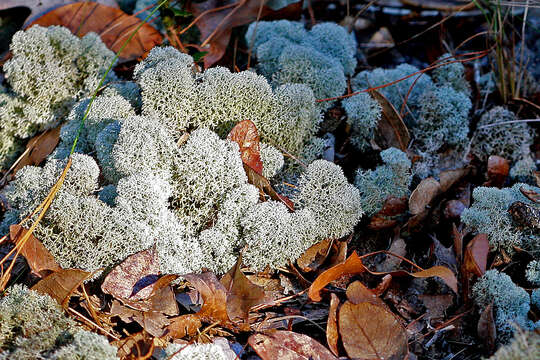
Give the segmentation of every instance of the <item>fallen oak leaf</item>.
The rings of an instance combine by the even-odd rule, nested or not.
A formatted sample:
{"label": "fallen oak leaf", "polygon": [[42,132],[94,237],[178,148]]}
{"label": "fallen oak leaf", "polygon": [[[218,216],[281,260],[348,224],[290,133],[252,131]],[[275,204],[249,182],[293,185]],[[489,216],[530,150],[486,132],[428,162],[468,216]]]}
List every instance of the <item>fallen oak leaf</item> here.
{"label": "fallen oak leaf", "polygon": [[77,2],[59,7],[33,21],[28,27],[37,24],[42,26],[61,25],[66,27],[78,36],[83,36],[90,32],[94,32],[99,35],[101,39],[109,49],[116,53],[122,49],[119,61],[123,62],[137,59],[144,56],[154,47],[161,44],[163,40],[162,36],[154,27],[147,23],[143,24],[138,30],[134,37],[124,49],[123,44],[142,21],[138,17],[126,14],[122,10],[98,3],[82,2]]}
{"label": "fallen oak leaf", "polygon": [[[21,249],[20,253],[26,260],[32,272],[36,275],[41,277],[40,272],[44,270],[54,271],[53,272],[61,270],[61,268],[52,255],[39,240],[37,240],[32,233]],[[10,241],[15,243],[26,234],[27,230],[19,225],[10,225]]]}
{"label": "fallen oak leaf", "polygon": [[349,275],[361,273],[367,270],[362,261],[355,251],[344,262],[336,265],[326,270],[319,275],[311,285],[308,292],[308,295],[311,300],[317,302],[321,301],[320,291],[330,282],[339,278],[343,275]]}
{"label": "fallen oak leaf", "polygon": [[34,285],[31,289],[43,294],[47,294],[57,301],[65,309],[67,308],[70,299],[74,291],[86,280],[92,276],[92,273],[77,269],[62,269],[47,276]]}
{"label": "fallen oak leaf", "polygon": [[244,164],[250,167],[261,176],[263,172],[263,165],[260,154],[260,141],[257,129],[254,123],[250,120],[243,120],[234,126],[234,127],[230,132],[227,138],[232,141],[236,142],[239,146],[242,160]]}
{"label": "fallen oak leaf", "polygon": [[504,158],[495,155],[491,155],[488,159],[487,172],[487,177],[488,179],[484,186],[498,187],[498,188],[502,187],[507,178],[509,173],[510,165],[509,161]]}
{"label": "fallen oak leaf", "polygon": [[153,336],[160,337],[166,334],[170,321],[165,314],[159,311],[142,311],[130,308],[122,304],[117,300],[113,300],[110,311],[110,316],[118,316],[123,321],[127,323],[136,322],[147,332]]}
{"label": "fallen oak leaf", "polygon": [[339,328],[343,345],[349,357],[359,359],[393,359],[397,360],[405,359],[408,355],[408,347],[406,330],[400,323],[395,315],[384,308],[367,302],[356,304],[346,301],[341,307],[339,313]]}
{"label": "fallen oak leaf", "polygon": [[259,333],[251,335],[248,339],[248,343],[263,360],[287,359],[304,360],[338,360],[327,348],[307,335],[295,333],[290,331],[279,331],[270,331],[265,334]]}
{"label": "fallen oak leaf", "polygon": [[167,327],[166,336],[172,339],[178,339],[182,338],[186,336],[194,336],[197,334],[197,330],[203,325],[199,317],[193,314],[186,314],[170,319],[170,323]]}

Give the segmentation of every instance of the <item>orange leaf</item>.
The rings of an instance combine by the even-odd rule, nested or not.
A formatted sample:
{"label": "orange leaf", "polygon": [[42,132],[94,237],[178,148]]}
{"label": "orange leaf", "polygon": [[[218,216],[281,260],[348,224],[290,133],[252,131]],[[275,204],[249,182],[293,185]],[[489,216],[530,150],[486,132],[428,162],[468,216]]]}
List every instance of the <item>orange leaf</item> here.
{"label": "orange leaf", "polygon": [[[36,24],[43,26],[60,25],[67,27],[75,34],[82,36],[90,32],[94,32],[98,34],[109,49],[116,53],[139,24],[143,21],[135,16],[128,15],[118,9],[98,3],[84,2],[79,2],[58,7],[32,22],[29,26]],[[140,28],[135,36],[123,50],[119,57],[121,62],[137,59],[145,55],[154,47],[162,43],[163,38],[159,32],[152,26],[147,23]]]}
{"label": "orange leaf", "polygon": [[321,273],[315,280],[310,287],[308,293],[310,299],[314,301],[321,301],[320,291],[328,284],[332,281],[337,279],[344,275],[358,274],[367,270],[355,251],[344,262],[334,266]]}
{"label": "orange leaf", "polygon": [[260,141],[257,129],[254,123],[250,120],[243,120],[234,126],[228,135],[228,139],[235,142],[239,145],[242,160],[244,164],[250,167],[262,176],[263,166],[260,155]]}
{"label": "orange leaf", "polygon": [[403,270],[399,270],[387,272],[374,272],[367,270],[370,273],[376,275],[384,275],[389,274],[395,277],[404,276],[410,276],[418,278],[440,277],[457,295],[458,291],[457,284],[457,279],[454,273],[448,268],[444,266],[433,266],[433,267],[420,271],[414,273]]}
{"label": "orange leaf", "polygon": [[296,333],[288,331],[271,331],[266,334],[258,333],[250,336],[248,342],[262,360],[290,359],[299,360],[338,360],[328,349],[326,349],[323,345],[306,335]]}
{"label": "orange leaf", "polygon": [[488,238],[486,234],[477,234],[468,244],[466,248],[464,260],[464,264],[463,265],[466,271],[474,274],[480,277],[485,273],[487,264],[487,258],[489,251],[489,242]]}
{"label": "orange leaf", "polygon": [[31,289],[50,296],[58,302],[64,309],[67,308],[69,300],[73,292],[87,279],[92,275],[92,273],[77,269],[62,269],[49,275],[34,285]]}
{"label": "orange leaf", "polygon": [[304,252],[297,260],[297,264],[301,270],[305,272],[309,272],[317,270],[327,258],[330,252],[332,243],[333,243],[331,239],[326,239],[313,245]]}
{"label": "orange leaf", "polygon": [[499,156],[491,155],[488,159],[487,171],[487,175],[488,181],[483,185],[488,186],[501,187],[504,183],[509,173],[510,166],[509,161]]}
{"label": "orange leaf", "polygon": [[385,306],[385,304],[377,295],[374,291],[370,289],[365,286],[359,281],[355,281],[349,285],[346,291],[346,295],[348,300],[354,304],[358,304],[364,302],[368,302],[372,304],[381,306]]}
{"label": "orange leaf", "polygon": [[202,326],[201,320],[196,315],[192,314],[188,314],[186,315],[182,315],[171,319],[171,322],[167,328],[168,331],[167,334],[169,336],[173,339],[178,339],[182,338],[186,336],[194,336],[197,334],[197,330]]}
{"label": "orange leaf", "polygon": [[[21,249],[21,255],[25,258],[33,273],[41,277],[40,272],[44,270],[59,271],[61,268],[50,253],[39,240],[37,240],[32,234],[30,236],[24,245]],[[25,235],[28,230],[19,225],[12,225],[10,228],[10,239],[13,243],[17,243],[17,241]]]}
{"label": "orange leaf", "polygon": [[339,314],[339,328],[342,339],[343,345],[349,357],[359,359],[392,359],[399,360],[404,359],[408,354],[408,350],[407,337],[405,329],[399,322],[394,314],[386,310],[382,307],[366,302],[355,304],[348,301],[341,307]]}
{"label": "orange leaf", "polygon": [[441,187],[438,181],[432,177],[428,177],[430,178],[423,179],[412,193],[409,199],[409,206],[410,212],[414,215],[421,214],[426,208],[437,195],[441,193]]}
{"label": "orange leaf", "polygon": [[327,329],[326,334],[328,346],[334,355],[339,356],[338,349],[338,342],[339,336],[337,322],[337,313],[339,304],[339,300],[337,296],[333,293],[331,293],[331,297],[327,325]]}

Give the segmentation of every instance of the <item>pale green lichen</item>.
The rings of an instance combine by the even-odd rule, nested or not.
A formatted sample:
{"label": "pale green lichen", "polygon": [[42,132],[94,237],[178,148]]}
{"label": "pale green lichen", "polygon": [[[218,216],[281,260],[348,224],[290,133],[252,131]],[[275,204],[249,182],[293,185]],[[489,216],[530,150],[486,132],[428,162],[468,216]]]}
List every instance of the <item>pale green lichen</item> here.
{"label": "pale green lichen", "polygon": [[378,122],[381,118],[382,114],[382,109],[379,103],[366,93],[361,93],[354,96],[347,98],[341,102],[347,116],[347,122],[351,127],[351,144],[361,151],[365,151],[371,147],[371,141],[374,136],[374,132]]}
{"label": "pale green lichen", "polygon": [[187,345],[177,344],[170,344],[165,350],[165,356],[161,359],[174,360],[231,360],[231,356],[236,356],[231,350],[229,355],[222,347],[212,343],[210,344],[200,344],[196,343]]}
{"label": "pale green lichen", "polygon": [[499,348],[495,354],[488,359],[490,360],[536,360],[540,358],[540,334],[534,331],[517,331],[510,343]]}
{"label": "pale green lichen", "polygon": [[15,285],[8,289],[8,293],[0,301],[0,347],[3,351],[0,355],[0,359],[23,360],[45,359],[54,360],[117,360],[116,354],[117,350],[114,346],[110,345],[105,337],[78,328],[73,320],[65,316],[59,304],[49,296],[40,294],[21,285]]}
{"label": "pale green lichen", "polygon": [[270,180],[273,177],[283,168],[284,164],[284,158],[282,154],[279,150],[272,146],[265,143],[260,143],[260,157],[263,164],[263,176]]}

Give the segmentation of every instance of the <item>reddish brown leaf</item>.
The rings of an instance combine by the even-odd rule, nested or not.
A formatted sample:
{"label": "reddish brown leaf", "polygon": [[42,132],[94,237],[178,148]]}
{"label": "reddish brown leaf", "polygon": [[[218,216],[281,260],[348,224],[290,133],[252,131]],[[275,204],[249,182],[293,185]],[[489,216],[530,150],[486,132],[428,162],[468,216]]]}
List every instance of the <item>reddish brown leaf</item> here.
{"label": "reddish brown leaf", "polygon": [[102,291],[115,297],[116,298],[134,301],[146,299],[151,295],[154,284],[158,280],[159,268],[158,254],[153,247],[130,256],[112,270],[105,278],[101,286]]}
{"label": "reddish brown leaf", "polygon": [[332,281],[337,279],[344,275],[358,274],[367,270],[355,251],[344,262],[334,266],[321,273],[315,280],[310,287],[308,292],[309,298],[313,301],[321,301],[320,291],[328,284]]}
{"label": "reddish brown leaf", "polygon": [[337,296],[332,292],[330,302],[329,313],[327,323],[326,336],[328,345],[330,349],[335,356],[339,356],[338,347],[339,334],[338,330],[337,321],[337,313],[339,304],[339,300]]}
{"label": "reddish brown leaf", "polygon": [[173,318],[167,328],[167,335],[173,339],[178,339],[182,338],[186,336],[195,336],[197,333],[197,331],[202,325],[201,321],[199,317],[193,314],[186,314],[188,315],[183,315]]}
{"label": "reddish brown leaf", "polygon": [[443,171],[439,175],[439,181],[441,189],[443,193],[447,191],[456,183],[460,180],[470,172],[470,167],[463,168]]}
{"label": "reddish brown leaf", "polygon": [[244,164],[244,168],[246,172],[248,178],[248,182],[258,188],[263,192],[270,196],[274,200],[279,201],[283,203],[287,206],[289,210],[294,211],[294,205],[292,201],[285,196],[278,194],[272,187],[270,183],[266,178],[259,174],[252,168]]}
{"label": "reddish brown leaf", "polygon": [[[208,68],[222,58],[229,43],[233,27],[245,25],[257,20],[259,11],[261,4],[260,0],[243,0],[239,1],[233,0],[207,0],[203,2],[190,2],[188,9],[196,18],[207,11],[214,10],[213,12],[207,13],[197,22],[197,26],[201,33],[202,46],[198,50],[208,52],[204,58],[204,62],[205,68]],[[302,10],[302,4],[298,2],[276,11],[272,10],[266,6],[262,7],[261,17],[265,17],[270,15],[282,18],[294,16],[299,17]],[[232,5],[220,11],[215,11],[218,7]]]}
{"label": "reddish brown leaf", "polygon": [[242,257],[240,255],[236,264],[229,272],[224,275],[220,282],[227,291],[227,312],[228,318],[238,324],[242,324],[244,329],[249,329],[248,319],[249,311],[253,306],[264,303],[265,297],[265,291],[261,287],[254,284],[241,272]]}
{"label": "reddish brown leaf", "polygon": [[112,316],[118,316],[126,323],[136,322],[147,332],[153,336],[158,337],[165,335],[170,321],[165,315],[165,314],[159,311],[141,311],[129,308],[123,305],[117,300],[113,300],[111,307],[110,314]]}
{"label": "reddish brown leaf", "polygon": [[489,353],[491,353],[495,350],[496,340],[497,335],[493,312],[493,307],[491,303],[482,312],[479,319],[477,327],[477,331],[479,338],[483,340],[485,346]]}
{"label": "reddish brown leaf", "polygon": [[154,349],[154,341],[153,337],[148,335],[144,330],[140,332],[132,335],[124,339],[114,341],[110,344],[118,348],[117,356],[121,359],[132,359],[143,360],[150,359],[153,353]]}
{"label": "reddish brown leaf", "polygon": [[408,354],[408,348],[406,330],[400,323],[394,314],[379,306],[366,302],[355,304],[347,301],[341,307],[339,313],[339,328],[344,348],[350,358],[361,359],[393,359],[397,360],[405,359]]}
{"label": "reddish brown leaf", "polygon": [[368,226],[371,230],[380,230],[395,226],[397,222],[393,217],[404,213],[407,209],[408,199],[404,197],[405,198],[398,198],[391,196],[386,199],[382,209],[370,219],[370,222]]}
{"label": "reddish brown leaf", "polygon": [[527,190],[526,188],[522,187],[520,187],[520,192],[531,201],[535,203],[540,203],[540,194],[533,190]]}
{"label": "reddish brown leaf", "polygon": [[423,179],[412,193],[409,199],[409,206],[410,212],[414,215],[421,214],[419,213],[423,212],[436,196],[441,193],[441,187],[438,181],[431,177]]}
{"label": "reddish brown leaf", "polygon": [[[8,9],[14,7],[26,7],[30,9],[30,13],[25,23],[29,23],[51,10],[60,6],[71,3],[76,2],[73,0],[2,0],[0,3],[0,10]],[[113,7],[118,7],[118,6],[115,0],[98,0],[97,2]]]}
{"label": "reddish brown leaf", "polygon": [[457,295],[458,291],[457,284],[457,280],[455,274],[448,268],[444,266],[433,266],[433,267],[420,271],[412,273],[404,270],[399,270],[387,272],[373,272],[366,268],[366,271],[374,275],[384,275],[389,274],[394,277],[405,276],[410,276],[418,278],[423,278],[438,277],[442,279],[450,289],[452,289]]}
{"label": "reddish brown leaf", "polygon": [[235,142],[239,145],[242,160],[244,164],[250,167],[262,176],[263,166],[260,155],[260,141],[257,129],[254,123],[250,120],[243,120],[234,126],[228,135],[228,139]]}
{"label": "reddish brown leaf", "polygon": [[431,320],[443,319],[448,308],[453,305],[454,301],[454,297],[451,295],[428,295],[422,294],[418,297],[424,304],[426,308],[427,318],[431,323]]}
{"label": "reddish brown leaf", "polygon": [[392,104],[388,101],[386,97],[376,90],[368,92],[382,107],[382,115],[380,120],[378,121],[375,138],[378,145],[382,148],[394,147],[403,150],[401,151],[406,151],[410,140],[409,132],[401,116]]}
{"label": "reddish brown leaf", "polygon": [[[128,15],[118,9],[98,3],[80,2],[59,7],[32,22],[29,26],[36,24],[43,26],[61,25],[66,27],[79,36],[83,36],[90,32],[94,32],[98,34],[109,49],[116,53],[120,50],[126,40],[132,33],[142,20],[135,16]],[[162,43],[163,38],[159,32],[147,22],[138,31],[134,37],[123,50],[120,55],[120,60],[125,61],[137,59],[144,56],[154,47]]]}
{"label": "reddish brown leaf", "polygon": [[364,302],[368,302],[375,305],[381,306],[385,307],[385,304],[372,290],[368,288],[359,281],[353,281],[348,287],[346,291],[346,295],[348,300],[354,304],[358,304]]}
{"label": "reddish brown leaf", "polygon": [[[39,240],[36,239],[32,234],[21,249],[21,254],[26,260],[32,272],[36,275],[41,277],[40,272],[44,270],[57,271],[61,270],[61,268],[50,253]],[[19,225],[12,225],[10,228],[10,239],[13,243],[17,243],[28,231]]]}
{"label": "reddish brown leaf", "polygon": [[453,224],[452,233],[453,241],[454,245],[454,249],[458,263],[461,263],[463,255],[463,240],[464,234],[459,230],[458,229],[455,224]]}
{"label": "reddish brown leaf", "polygon": [[315,244],[306,250],[297,260],[297,264],[300,269],[305,272],[309,272],[317,270],[327,258],[330,252],[333,241],[329,239],[326,239],[316,244]]}
{"label": "reddish brown leaf", "polygon": [[487,176],[488,180],[485,184],[485,186],[502,187],[509,173],[510,166],[509,161],[499,156],[491,155],[488,159],[488,163]]}
{"label": "reddish brown leaf", "polygon": [[223,326],[228,328],[235,329],[236,327],[229,319],[227,311],[227,289],[222,285],[214,274],[209,272],[198,274],[192,274],[182,275],[201,295],[204,301],[200,311],[195,314],[197,316],[203,321],[210,323],[218,322]]}
{"label": "reddish brown leaf", "polygon": [[489,251],[489,242],[488,238],[486,234],[477,234],[468,244],[465,251],[464,263],[463,265],[465,269],[468,273],[472,273],[480,277],[485,273],[487,264],[487,258]]}
{"label": "reddish brown leaf", "polygon": [[337,358],[326,348],[318,342],[306,335],[296,333],[288,331],[270,331],[266,334],[258,333],[250,336],[248,342],[258,355],[264,360],[274,360],[278,359],[283,360],[337,360]]}
{"label": "reddish brown leaf", "polygon": [[79,269],[62,269],[49,275],[41,280],[31,288],[31,289],[50,296],[58,302],[65,309],[67,308],[69,300],[73,292],[87,279],[93,274]]}

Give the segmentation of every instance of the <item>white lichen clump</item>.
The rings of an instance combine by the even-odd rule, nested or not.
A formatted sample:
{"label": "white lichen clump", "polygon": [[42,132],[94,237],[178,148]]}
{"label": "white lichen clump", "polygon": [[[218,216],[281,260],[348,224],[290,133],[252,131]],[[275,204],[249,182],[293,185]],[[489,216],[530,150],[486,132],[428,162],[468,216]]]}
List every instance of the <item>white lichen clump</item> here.
{"label": "white lichen clump", "polygon": [[162,359],[173,360],[231,360],[236,357],[233,350],[225,351],[223,347],[213,343],[207,344],[200,344],[196,343],[187,345],[177,344],[170,344],[165,350],[165,355]]}
{"label": "white lichen clump", "polygon": [[117,348],[109,344],[106,338],[97,334],[79,328],[74,321],[65,316],[59,304],[49,296],[40,294],[21,285],[15,285],[8,289],[7,295],[0,299],[0,347],[2,351],[0,359],[23,360],[37,359],[60,360],[117,360]]}
{"label": "white lichen clump", "polygon": [[[114,57],[114,53],[105,46],[97,34],[90,33],[79,39],[64,27],[52,26],[47,28],[36,25],[25,31],[19,31],[13,37],[10,47],[12,57],[3,66],[9,88],[8,93],[0,94],[0,166],[4,165],[16,155],[17,141],[33,136],[36,132],[53,127],[61,121],[77,100],[89,94],[95,90],[100,80]],[[111,73],[108,79],[113,79],[115,74]]]}

